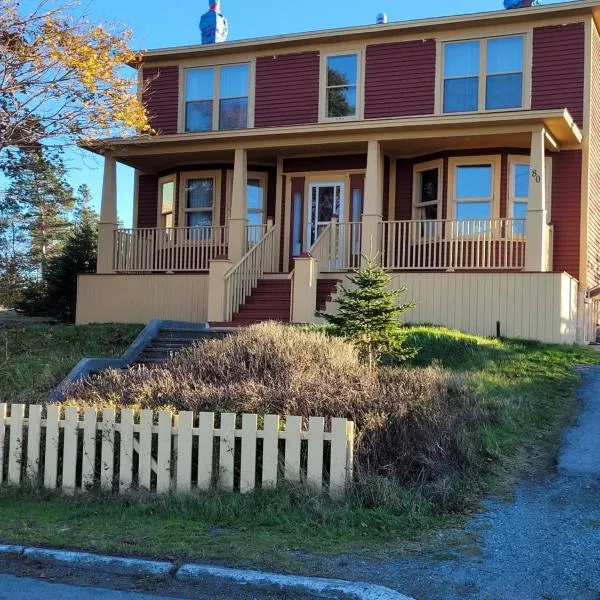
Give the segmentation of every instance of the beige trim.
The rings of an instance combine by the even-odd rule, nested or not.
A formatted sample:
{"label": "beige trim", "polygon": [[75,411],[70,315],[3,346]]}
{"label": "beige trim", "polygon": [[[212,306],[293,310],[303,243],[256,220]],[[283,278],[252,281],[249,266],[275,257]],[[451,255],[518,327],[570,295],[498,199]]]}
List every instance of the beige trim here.
{"label": "beige trim", "polygon": [[[455,206],[457,201],[464,202],[470,202],[491,201],[492,205],[491,218],[499,218],[500,204],[501,174],[501,155],[482,155],[480,156],[451,157],[448,160],[448,187],[447,210],[448,219],[456,219],[456,213]],[[455,174],[456,168],[460,166],[483,165],[490,164],[492,167],[492,194],[491,198],[456,199]]]}
{"label": "beige trim", "polygon": [[284,226],[285,236],[284,235],[283,264],[283,270],[288,272],[290,265],[290,248],[289,237],[291,233],[292,195],[291,176],[287,174],[286,178],[285,195],[286,200],[285,203]]}
{"label": "beige trim", "polygon": [[[158,183],[157,221],[157,227],[160,228],[167,227],[167,225],[163,223],[163,217],[167,214],[171,214],[173,223],[172,223],[171,227],[175,227],[177,183],[177,176],[175,172],[173,174],[159,178]],[[170,213],[163,213],[162,205],[163,201],[163,194],[162,196],[163,186],[168,183],[173,183],[173,205]]]}
{"label": "beige trim", "polygon": [[282,227],[284,226],[283,221],[282,206],[283,184],[283,160],[280,156],[277,160],[276,173],[276,179],[275,192],[276,194],[274,222],[278,230],[277,240],[275,254],[275,263],[279,270],[280,260],[282,255],[281,250],[281,242],[280,242]]}
{"label": "beige trim", "polygon": [[213,226],[218,226],[220,222],[221,192],[221,179],[222,175],[219,169],[214,171],[187,171],[181,172],[181,181],[179,193],[179,222],[182,227],[187,227],[186,213],[191,212],[209,212],[207,211],[196,211],[186,209],[186,196],[187,180],[194,179],[213,178],[213,199],[212,222]]}
{"label": "beige trim", "polygon": [[[444,162],[443,159],[434,160],[420,163],[413,165],[413,182],[412,205],[412,216],[413,220],[419,220],[417,214],[418,210],[424,207],[432,205],[437,205],[438,211],[437,219],[442,219],[443,195],[443,181],[444,171],[443,166]],[[438,169],[438,181],[437,200],[429,202],[421,203],[418,198],[420,188],[419,183],[419,176],[423,171]]]}
{"label": "beige trim", "polygon": [[395,220],[395,216],[397,183],[397,158],[393,156],[390,156],[389,190],[388,207],[388,220],[390,221]]}
{"label": "beige trim", "polygon": [[[319,96],[319,114],[318,119],[320,123],[356,121],[364,119],[365,70],[365,58],[366,52],[364,46],[353,48],[354,49],[321,52],[320,57]],[[327,81],[328,77],[327,60],[334,56],[357,55],[356,103],[356,113],[354,116],[341,117],[328,117],[327,93]]]}
{"label": "beige trim", "polygon": [[[527,111],[531,110],[531,91],[533,28],[531,28],[499,34],[497,30],[488,35],[479,31],[475,37],[466,37],[456,34],[442,38],[436,39],[436,80],[435,115],[471,115],[485,113],[499,113],[506,112]],[[486,109],[487,57],[488,42],[491,40],[523,36],[523,61],[522,106],[518,108]],[[445,49],[447,44],[459,42],[480,42],[478,83],[479,87],[478,94],[478,111],[444,113],[443,108],[445,75],[444,77]]]}
{"label": "beige trim", "polygon": [[[247,179],[257,179],[261,180],[262,187],[264,192],[263,197],[263,213],[264,215],[263,224],[266,224],[267,216],[267,203],[268,181],[268,173],[257,171],[247,171]],[[228,169],[226,173],[226,196],[225,213],[228,220],[231,216],[231,202],[233,186],[233,169]]]}
{"label": "beige trim", "polygon": [[247,129],[254,128],[255,90],[256,59],[253,57],[246,60],[219,60],[219,62],[182,64],[179,65],[179,73],[178,130],[178,134],[189,135],[197,134],[199,132],[187,132],[185,128],[186,122],[186,106],[187,102],[186,91],[186,87],[187,71],[206,69],[213,69],[214,73],[213,82],[213,98],[212,131],[209,133],[221,131],[240,131],[238,130],[219,130],[219,123],[220,99],[220,82],[221,68],[231,66],[248,66],[248,104]]}
{"label": "beige trim", "polygon": [[389,23],[382,25],[371,25],[333,29],[228,42],[222,44],[206,45],[195,45],[172,48],[153,49],[145,53],[145,61],[155,63],[160,61],[217,56],[222,57],[233,54],[240,54],[251,50],[272,55],[275,49],[296,49],[306,46],[317,46],[322,49],[325,44],[348,43],[353,40],[367,39],[373,43],[380,43],[389,39],[397,40],[403,38],[422,39],[426,36],[435,37],[436,33],[461,29],[482,29],[488,27],[500,30],[506,28],[522,26],[523,23],[542,25],[555,22],[562,23],[579,20],[587,15],[593,14],[596,19],[600,19],[600,2],[596,0],[581,0],[577,2],[564,2],[552,5],[511,10],[488,11],[465,15],[457,15]]}
{"label": "beige trim", "polygon": [[132,224],[134,228],[138,228],[138,222],[139,200],[139,181],[140,171],[136,169],[134,171],[134,188],[133,207],[133,211]]}

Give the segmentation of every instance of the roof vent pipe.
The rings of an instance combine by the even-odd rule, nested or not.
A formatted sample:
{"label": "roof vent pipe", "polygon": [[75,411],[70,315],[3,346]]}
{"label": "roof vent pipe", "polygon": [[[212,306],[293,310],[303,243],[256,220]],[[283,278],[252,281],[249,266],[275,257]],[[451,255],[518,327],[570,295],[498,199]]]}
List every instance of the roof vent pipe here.
{"label": "roof vent pipe", "polygon": [[376,24],[384,24],[388,23],[388,17],[386,13],[378,13],[376,19]]}

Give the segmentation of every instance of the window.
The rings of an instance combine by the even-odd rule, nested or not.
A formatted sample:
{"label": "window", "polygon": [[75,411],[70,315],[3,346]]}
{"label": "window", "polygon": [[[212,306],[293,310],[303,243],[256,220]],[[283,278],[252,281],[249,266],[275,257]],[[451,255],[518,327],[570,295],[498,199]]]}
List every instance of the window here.
{"label": "window", "polygon": [[211,230],[206,228],[212,227],[214,220],[215,194],[215,177],[200,177],[190,176],[185,178],[185,189],[184,220],[185,226],[189,228],[199,228],[196,232],[190,231],[187,238],[195,240],[208,240],[211,236]]}
{"label": "window", "polygon": [[414,191],[413,204],[413,215],[415,220],[434,220],[441,219],[440,209],[440,204],[442,185],[442,164],[440,160],[415,166],[413,187]]}
{"label": "window", "polygon": [[356,118],[360,115],[359,106],[360,101],[359,86],[360,72],[359,63],[359,53],[346,53],[348,54],[330,55],[325,56],[322,68],[321,80],[322,84],[322,118],[334,120]]}
{"label": "window", "polygon": [[263,235],[261,226],[266,222],[265,217],[265,179],[262,177],[249,177],[247,185],[247,216],[249,228],[248,231],[248,241],[251,245],[257,243]]}
{"label": "window", "polygon": [[[526,219],[527,215],[529,195],[529,189],[531,181],[530,164],[526,157],[511,156],[509,159],[509,193],[508,212],[507,217],[515,219]],[[548,222],[550,222],[552,167],[552,159],[546,156],[546,204],[548,215]],[[521,222],[513,223],[513,231],[515,235],[525,235],[525,224]]]}
{"label": "window", "polygon": [[193,132],[239,129],[247,128],[249,123],[249,103],[250,69],[248,64],[194,69],[188,69],[185,74],[185,132]]}
{"label": "window", "polygon": [[524,107],[524,89],[525,83],[524,72],[525,36],[512,36],[492,39],[451,42],[444,44],[443,76],[443,112],[447,113],[513,109]]}
{"label": "window", "polygon": [[174,177],[163,178],[159,181],[160,199],[159,228],[172,228],[174,224],[173,216],[174,212],[175,181]]}

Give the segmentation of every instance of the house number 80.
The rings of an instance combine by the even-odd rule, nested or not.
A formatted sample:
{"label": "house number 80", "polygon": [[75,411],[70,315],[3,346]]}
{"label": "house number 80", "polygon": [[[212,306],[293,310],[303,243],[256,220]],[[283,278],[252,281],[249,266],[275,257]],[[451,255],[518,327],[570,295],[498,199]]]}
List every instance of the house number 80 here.
{"label": "house number 80", "polygon": [[537,183],[540,183],[541,181],[541,177],[539,173],[535,169],[531,171],[531,176],[533,180]]}

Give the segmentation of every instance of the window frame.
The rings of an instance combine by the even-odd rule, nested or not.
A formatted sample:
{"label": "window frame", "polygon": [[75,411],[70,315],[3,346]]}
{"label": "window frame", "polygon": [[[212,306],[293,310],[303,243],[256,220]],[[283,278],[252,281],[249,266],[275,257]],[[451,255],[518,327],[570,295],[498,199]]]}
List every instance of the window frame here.
{"label": "window frame", "polygon": [[[321,51],[320,56],[319,95],[319,123],[355,121],[364,119],[364,92],[365,88],[364,81],[365,65],[364,63],[365,51],[361,48],[352,47],[345,50],[327,51]],[[348,55],[356,55],[357,59],[356,102],[356,114],[344,117],[328,117],[327,91],[328,69],[327,64],[329,58],[339,56],[346,56]]]}
{"label": "window frame", "polygon": [[[490,32],[490,35],[484,35],[470,38],[461,36],[441,38],[437,40],[437,56],[435,114],[445,116],[468,115],[483,113],[508,112],[531,110],[532,84],[531,80],[532,66],[532,30],[519,30],[512,32],[507,32],[500,35]],[[487,81],[487,53],[488,41],[498,39],[523,37],[523,61],[522,102],[521,107],[486,109]],[[445,67],[446,45],[461,42],[480,42],[478,82],[478,110],[448,112],[444,112]]]}
{"label": "window frame", "polygon": [[177,212],[176,208],[177,196],[177,174],[174,173],[166,176],[160,177],[158,181],[158,196],[157,219],[157,228],[162,229],[171,229],[162,224],[164,216],[170,213],[163,213],[163,197],[162,193],[164,185],[168,183],[174,183],[173,200],[173,204],[171,212],[173,223],[172,228],[176,228],[176,220]]}
{"label": "window frame", "polygon": [[[437,205],[438,213],[437,221],[443,220],[442,212],[443,204],[443,178],[444,174],[443,163],[443,159],[434,160],[420,163],[413,164],[413,182],[412,205],[412,219],[416,221],[427,220],[418,218],[418,211],[429,206]],[[420,176],[422,172],[428,171],[434,169],[438,169],[438,192],[436,201],[419,202],[420,181]]]}
{"label": "window frame", "polygon": [[[448,158],[448,186],[447,209],[447,219],[457,221],[456,210],[457,202],[491,202],[490,219],[496,219],[500,218],[501,176],[502,171],[501,166],[501,155],[478,155],[476,156],[470,156],[452,157]],[[457,181],[456,172],[458,167],[479,166],[483,166],[488,165],[492,166],[491,197],[486,198],[482,197],[463,199],[457,199],[456,192],[456,185]]]}
{"label": "window frame", "polygon": [[[217,132],[243,131],[254,128],[255,112],[255,90],[256,68],[256,58],[245,60],[224,61],[217,63],[197,63],[180,65],[179,72],[179,100],[178,133],[183,133],[193,135],[211,134]],[[248,92],[247,127],[242,129],[219,129],[220,107],[220,91],[221,67],[248,66]],[[205,131],[188,131],[186,127],[187,105],[188,101],[186,95],[187,72],[191,70],[214,69],[213,88],[213,98],[212,129]]]}
{"label": "window frame", "polygon": [[[507,195],[506,218],[514,218],[513,206],[514,202],[523,202],[522,198],[515,198],[514,193],[514,169],[515,165],[530,164],[530,155],[509,155],[507,165]],[[546,200],[547,224],[551,224],[552,192],[552,156],[545,156]]]}
{"label": "window frame", "polygon": [[221,183],[221,172],[217,170],[211,171],[190,171],[182,172],[180,179],[179,202],[179,221],[184,228],[194,228],[187,223],[187,214],[195,212],[208,212],[208,209],[188,209],[186,194],[188,181],[195,179],[213,179],[213,195],[212,222],[211,227],[220,226]]}

